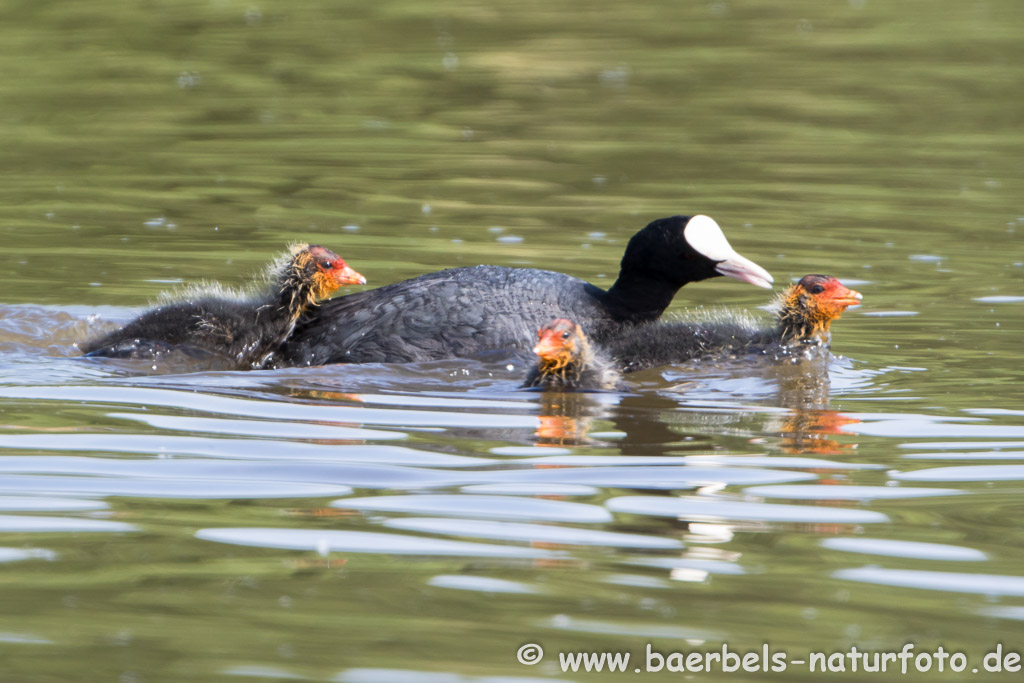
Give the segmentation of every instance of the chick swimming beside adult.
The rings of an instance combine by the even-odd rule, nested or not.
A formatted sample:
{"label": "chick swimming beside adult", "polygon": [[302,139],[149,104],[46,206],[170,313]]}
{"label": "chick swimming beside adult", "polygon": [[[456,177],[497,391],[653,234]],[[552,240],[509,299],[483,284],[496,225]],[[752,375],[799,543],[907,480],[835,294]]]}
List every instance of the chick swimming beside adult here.
{"label": "chick swimming beside adult", "polygon": [[830,326],[847,308],[861,303],[862,295],[844,286],[836,278],[826,275],[812,274],[804,277],[778,297],[775,319],[769,324],[760,323],[746,315],[726,314],[722,319],[705,321],[680,321],[656,323],[635,328],[607,341],[604,345],[605,352],[612,357],[625,373],[658,366],[683,362],[699,357],[760,353],[772,348],[781,349],[804,345],[827,346],[830,342]]}
{"label": "chick swimming beside adult", "polygon": [[148,358],[173,350],[214,353],[226,357],[235,367],[256,369],[266,367],[282,344],[291,335],[300,317],[342,285],[365,284],[365,278],[349,267],[341,257],[323,246],[298,244],[276,260],[269,269],[266,285],[256,294],[245,295],[208,287],[186,293],[185,298],[149,310],[119,329],[79,345],[82,352],[89,356]]}

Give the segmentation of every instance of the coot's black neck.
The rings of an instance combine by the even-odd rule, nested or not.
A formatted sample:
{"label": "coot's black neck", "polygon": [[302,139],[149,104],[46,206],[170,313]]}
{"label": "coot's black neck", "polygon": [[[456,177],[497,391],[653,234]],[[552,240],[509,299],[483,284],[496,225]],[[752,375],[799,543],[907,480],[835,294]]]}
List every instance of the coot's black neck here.
{"label": "coot's black neck", "polygon": [[664,280],[627,272],[622,272],[613,286],[600,297],[607,310],[617,322],[634,323],[638,324],[657,320],[669,305],[681,286]]}

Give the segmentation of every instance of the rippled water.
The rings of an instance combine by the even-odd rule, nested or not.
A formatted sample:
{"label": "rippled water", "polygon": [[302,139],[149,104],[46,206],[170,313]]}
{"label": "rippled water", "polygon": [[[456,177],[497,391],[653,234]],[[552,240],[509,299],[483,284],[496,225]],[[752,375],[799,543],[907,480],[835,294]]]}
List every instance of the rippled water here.
{"label": "rippled water", "polygon": [[[1024,299],[1024,209],[1020,5],[1009,0],[901,5],[867,2],[762,4],[658,2],[605,7],[578,3],[236,3],[17,3],[0,10],[0,196],[0,562],[5,588],[0,634],[4,681],[306,680],[436,683],[590,680],[596,673],[560,673],[558,651],[721,650],[786,650],[793,659],[814,650],[959,650],[976,666],[997,643],[1020,652],[1024,586],[1020,492],[1024,476],[1024,377],[1019,349]],[[514,358],[227,373],[186,360],[153,363],[79,359],[74,343],[130,318],[162,291],[206,278],[240,286],[291,239],[322,242],[340,253],[375,286],[448,266],[486,263],[550,267],[608,286],[628,236],[653,217],[699,211],[716,217],[738,250],[786,281],[810,272],[833,273],[866,298],[835,325],[832,357],[794,364],[742,359],[687,364],[638,373],[621,393],[564,395],[518,391],[524,369]],[[685,287],[672,313],[721,305],[757,310],[769,302],[764,291],[720,279]],[[526,667],[515,659],[525,642],[544,646],[544,662]],[[797,666],[779,680],[821,680]],[[771,673],[736,673],[723,679],[761,680]]]}

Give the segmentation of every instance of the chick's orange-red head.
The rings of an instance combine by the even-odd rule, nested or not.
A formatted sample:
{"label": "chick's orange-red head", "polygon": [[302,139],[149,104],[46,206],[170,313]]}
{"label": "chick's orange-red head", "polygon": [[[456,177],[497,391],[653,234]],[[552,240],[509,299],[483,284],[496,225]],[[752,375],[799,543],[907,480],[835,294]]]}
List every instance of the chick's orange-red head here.
{"label": "chick's orange-red head", "polygon": [[848,288],[834,277],[825,275],[813,274],[806,276],[799,281],[796,288],[812,298],[822,317],[826,317],[831,320],[838,318],[847,307],[859,305],[862,300],[862,295],[858,292]]}
{"label": "chick's orange-red head", "polygon": [[862,296],[859,292],[849,289],[832,276],[816,274],[812,274],[804,277],[796,284],[789,288],[783,296],[780,314],[785,336],[789,338],[805,338],[820,337],[828,333],[831,322],[839,318],[847,307],[861,304]]}
{"label": "chick's orange-red head", "polygon": [[540,328],[538,332],[538,342],[532,351],[541,359],[542,364],[551,369],[557,369],[568,365],[579,352],[578,342],[582,333],[576,324],[566,319],[555,319]]}
{"label": "chick's orange-red head", "polygon": [[316,270],[313,276],[315,298],[324,298],[343,285],[365,284],[367,279],[346,264],[343,259],[331,250],[318,245],[308,246],[308,254]]}

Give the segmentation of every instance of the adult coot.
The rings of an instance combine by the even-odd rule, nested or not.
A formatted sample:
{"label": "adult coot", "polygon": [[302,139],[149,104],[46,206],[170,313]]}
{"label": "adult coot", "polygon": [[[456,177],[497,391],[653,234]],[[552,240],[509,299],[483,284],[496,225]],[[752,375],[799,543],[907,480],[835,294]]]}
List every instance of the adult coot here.
{"label": "adult coot", "polygon": [[862,294],[844,286],[833,276],[808,274],[780,295],[774,320],[766,325],[744,315],[727,314],[716,320],[654,323],[624,332],[606,342],[604,349],[627,372],[704,357],[768,352],[775,350],[785,353],[803,346],[827,346],[830,340],[830,326],[849,306],[861,304]]}
{"label": "adult coot", "polygon": [[621,377],[613,362],[598,349],[594,348],[578,325],[566,319],[555,319],[538,330],[538,342],[533,350],[538,359],[537,363],[530,371],[523,385],[524,388],[539,388],[546,391],[587,391],[616,389],[621,383]]}
{"label": "adult coot", "polygon": [[323,246],[297,244],[268,268],[267,284],[258,294],[248,295],[207,287],[189,292],[184,300],[172,302],[148,311],[118,330],[80,345],[81,351],[90,356],[148,358],[170,351],[213,353],[225,356],[238,368],[262,368],[270,361],[275,351],[291,334],[300,316],[343,284],[365,284],[365,278],[348,266],[341,257]]}
{"label": "adult coot", "polygon": [[318,364],[352,362],[407,362],[471,356],[494,349],[528,351],[537,328],[554,317],[575,320],[597,343],[625,327],[657,320],[681,286],[723,274],[768,289],[773,279],[767,271],[734,251],[714,219],[701,215],[667,217],[652,222],[632,237],[626,248],[617,282],[606,291],[577,278],[560,273],[533,269],[485,266],[450,269],[335,299],[316,309],[301,322],[278,356],[280,364]]}

